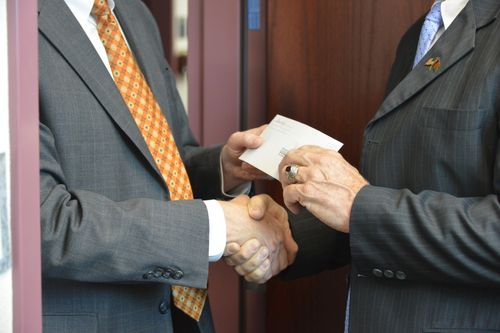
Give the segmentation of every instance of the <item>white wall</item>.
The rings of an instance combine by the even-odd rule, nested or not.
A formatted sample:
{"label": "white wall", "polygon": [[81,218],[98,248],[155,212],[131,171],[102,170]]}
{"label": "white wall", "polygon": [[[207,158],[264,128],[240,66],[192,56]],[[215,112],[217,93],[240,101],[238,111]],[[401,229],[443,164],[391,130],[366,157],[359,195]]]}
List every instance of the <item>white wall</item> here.
{"label": "white wall", "polygon": [[[173,53],[177,55],[186,55],[188,51],[187,27],[188,5],[188,0],[174,0],[173,3]],[[184,34],[182,37],[181,32],[182,28],[184,30]]]}
{"label": "white wall", "polygon": [[[6,234],[10,239],[10,214],[8,211],[10,207],[9,196],[10,196],[9,151],[9,135],[8,80],[7,45],[6,0],[0,0],[0,154],[5,154],[5,161],[4,166],[0,166],[0,206],[0,265],[2,262],[2,258],[9,254],[10,250],[6,250],[6,245],[10,246],[9,242],[4,242]],[[1,272],[2,267],[0,267],[0,307],[0,333],[12,332],[12,282],[11,269]]]}

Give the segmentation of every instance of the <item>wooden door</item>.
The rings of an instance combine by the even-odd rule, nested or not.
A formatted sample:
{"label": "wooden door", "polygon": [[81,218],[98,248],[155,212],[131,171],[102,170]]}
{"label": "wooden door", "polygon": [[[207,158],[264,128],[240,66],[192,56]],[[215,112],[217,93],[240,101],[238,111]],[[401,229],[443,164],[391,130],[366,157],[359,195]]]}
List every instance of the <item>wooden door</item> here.
{"label": "wooden door", "polygon": [[[434,0],[267,0],[267,116],[268,120],[278,113],[308,124],[342,141],[345,145],[341,151],[345,158],[356,166],[359,161],[364,127],[381,104],[398,41],[408,27],[429,9]],[[346,292],[346,277],[348,267],[334,272],[325,272],[319,275],[290,282],[274,280],[269,283],[267,294],[267,333],[296,333],[343,332]],[[267,188],[278,201],[281,197],[280,188],[275,184]]]}

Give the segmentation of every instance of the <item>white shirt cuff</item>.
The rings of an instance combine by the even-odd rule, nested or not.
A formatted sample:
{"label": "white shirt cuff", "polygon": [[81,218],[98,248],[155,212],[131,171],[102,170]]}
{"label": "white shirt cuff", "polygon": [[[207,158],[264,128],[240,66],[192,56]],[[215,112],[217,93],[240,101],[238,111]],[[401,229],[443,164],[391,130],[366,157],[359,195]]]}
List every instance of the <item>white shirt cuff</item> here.
{"label": "white shirt cuff", "polygon": [[226,224],[224,212],[222,206],[215,200],[205,200],[204,203],[206,206],[208,212],[209,222],[209,254],[208,252],[209,261],[212,262],[218,261],[222,256],[224,252],[226,244]]}
{"label": "white shirt cuff", "polygon": [[236,197],[240,195],[246,194],[247,196],[250,192],[252,183],[250,182],[245,182],[237,186],[226,193],[224,190],[224,177],[221,157],[220,160],[220,165],[221,185],[221,190],[224,195],[228,197]]}

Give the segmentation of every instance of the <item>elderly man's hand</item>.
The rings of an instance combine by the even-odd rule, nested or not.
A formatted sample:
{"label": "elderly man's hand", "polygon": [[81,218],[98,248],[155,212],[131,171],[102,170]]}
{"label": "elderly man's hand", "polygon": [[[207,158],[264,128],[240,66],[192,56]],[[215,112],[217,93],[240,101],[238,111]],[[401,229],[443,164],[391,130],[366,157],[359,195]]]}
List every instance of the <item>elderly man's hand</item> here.
{"label": "elderly man's hand", "polygon": [[304,146],[297,149],[289,151],[280,164],[279,168],[280,180],[284,189],[283,194],[285,204],[292,212],[298,213],[303,206],[325,224],[339,231],[348,233],[351,210],[356,195],[363,187],[369,184],[360,174],[357,169],[348,163],[341,154],[333,150],[324,149],[316,146]]}
{"label": "elderly man's hand", "polygon": [[249,282],[264,283],[272,277],[280,272],[293,262],[298,251],[298,247],[291,234],[288,221],[288,216],[284,208],[279,205],[267,195],[259,195],[250,199],[247,203],[248,215],[259,223],[264,225],[270,222],[281,230],[282,240],[277,247],[270,245],[258,237],[251,238],[243,242],[231,242],[228,238],[228,243],[224,254],[226,263],[235,267],[235,270]]}

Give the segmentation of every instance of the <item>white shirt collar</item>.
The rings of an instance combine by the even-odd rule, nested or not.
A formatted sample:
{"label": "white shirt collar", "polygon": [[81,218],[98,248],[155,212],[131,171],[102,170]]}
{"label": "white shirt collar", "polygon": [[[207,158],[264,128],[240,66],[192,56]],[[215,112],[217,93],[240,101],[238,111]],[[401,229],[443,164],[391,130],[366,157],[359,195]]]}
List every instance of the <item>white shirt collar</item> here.
{"label": "white shirt collar", "polygon": [[[85,26],[86,22],[88,22],[89,16],[91,15],[91,11],[95,0],[65,0],[66,4],[70,9],[77,20],[79,21],[80,25]],[[114,0],[108,0],[108,5],[113,12],[115,5]]]}
{"label": "white shirt collar", "polygon": [[441,5],[441,9],[444,26],[445,31],[449,27],[456,18],[465,7],[470,0],[444,0]]}

